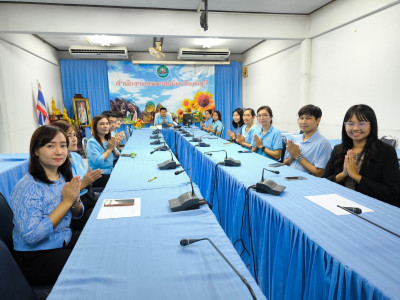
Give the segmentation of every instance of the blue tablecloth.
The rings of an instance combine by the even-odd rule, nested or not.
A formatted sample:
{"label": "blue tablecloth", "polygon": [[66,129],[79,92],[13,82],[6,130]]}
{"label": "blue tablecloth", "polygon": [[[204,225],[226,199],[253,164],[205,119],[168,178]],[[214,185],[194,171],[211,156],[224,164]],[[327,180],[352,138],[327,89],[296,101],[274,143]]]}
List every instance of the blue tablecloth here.
{"label": "blue tablecloth", "polygon": [[26,174],[28,170],[29,160],[29,153],[18,153],[16,154],[0,154],[0,191],[9,203],[10,195],[14,187],[21,177]]}
{"label": "blue tablecloth", "polygon": [[[252,273],[266,296],[271,299],[400,299],[400,239],[367,222],[352,215],[337,216],[308,200],[303,196],[330,194],[334,193],[371,208],[375,212],[362,214],[367,218],[400,234],[400,209],[344,187],[324,179],[318,178],[286,166],[275,168],[281,174],[275,174],[265,171],[264,177],[286,186],[284,192],[279,196],[266,195],[250,190],[241,234],[243,209],[246,188],[261,180],[262,168],[274,169],[267,166],[274,161],[253,153],[238,153],[242,148],[235,144],[228,144],[222,139],[208,141],[212,147],[204,148],[194,147],[195,143],[190,143],[189,139],[178,134],[177,141],[177,152],[183,167],[196,169],[195,180],[205,198],[213,203],[213,210],[229,238],[234,242],[241,238],[249,253],[243,250],[243,244],[238,242],[235,246]],[[215,153],[209,158],[203,152],[225,149],[230,157],[241,160],[241,167],[214,166],[226,156],[223,152]],[[284,176],[305,176],[308,180],[298,181],[285,181]],[[168,144],[172,141],[173,132],[164,129],[163,133]]]}
{"label": "blue tablecloth", "polygon": [[[188,176],[184,173],[177,175],[172,174],[177,170],[158,170],[156,164],[171,158],[170,152],[149,152],[157,146],[149,146],[151,129],[134,131],[122,153],[136,152],[136,158],[121,157],[118,162],[105,189],[100,198],[79,240],[48,299],[251,299],[250,293],[238,277],[206,240],[184,247],[180,246],[179,241],[184,238],[210,238],[252,286],[258,299],[266,299],[208,207],[204,205],[198,210],[171,213],[168,201],[191,189]],[[132,218],[99,220],[95,219],[105,198],[141,197],[141,216]],[[201,196],[200,192],[195,185],[196,195]],[[148,179],[156,176],[157,179],[149,182]]]}

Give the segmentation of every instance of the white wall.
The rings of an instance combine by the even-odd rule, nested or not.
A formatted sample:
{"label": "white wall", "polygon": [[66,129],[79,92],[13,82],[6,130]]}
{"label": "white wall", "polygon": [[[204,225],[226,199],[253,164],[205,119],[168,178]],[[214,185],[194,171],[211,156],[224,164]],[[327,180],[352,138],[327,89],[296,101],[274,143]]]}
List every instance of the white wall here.
{"label": "white wall", "polygon": [[[270,41],[259,46],[245,53],[244,65],[248,65],[249,77],[243,79],[243,105],[257,108],[261,103],[270,105],[274,113],[276,127],[282,130],[297,131],[297,112],[300,107],[310,103],[321,107],[323,114],[320,130],[327,138],[341,138],[341,125],[345,112],[351,105],[362,103],[370,105],[377,113],[379,128],[379,136],[388,134],[396,136],[400,141],[400,123],[398,116],[400,109],[400,4],[382,7],[375,7],[376,10],[365,15],[365,9],[360,9],[359,14],[352,12],[353,22],[346,18],[344,24],[336,23],[329,16],[329,9],[337,14],[337,7],[328,7],[311,18],[310,27],[314,33],[318,31],[314,23],[318,23],[322,31],[311,40],[310,70],[304,69],[305,45],[288,48],[287,41]],[[336,1],[333,5],[342,6],[357,2],[357,0]],[[310,91],[308,93],[303,81],[305,77],[309,78]],[[265,59],[260,60],[260,49],[262,49]],[[329,26],[322,25],[324,19],[328,20]],[[276,53],[271,56],[271,51]]]}
{"label": "white wall", "polygon": [[320,107],[325,112],[321,126],[327,138],[334,138],[339,136],[341,131],[341,124],[345,113],[351,105],[363,103],[371,106],[377,114],[379,129],[379,136],[387,134],[396,135],[400,140],[400,121],[398,116],[400,109],[400,5],[396,5],[318,37],[312,40],[310,96],[310,102]]}
{"label": "white wall", "polygon": [[9,153],[28,152],[30,139],[33,132],[38,126],[36,110],[36,101],[38,88],[37,81],[40,82],[46,103],[48,108],[51,108],[51,99],[53,96],[57,106],[61,111],[63,102],[62,99],[61,80],[60,71],[57,61],[57,55],[56,51],[47,45],[42,43],[31,35],[5,35],[0,35],[0,153]]}
{"label": "white wall", "polygon": [[[258,107],[265,105],[271,106],[274,116],[273,125],[281,130],[292,131],[299,131],[295,122],[297,117],[301,88],[300,68],[301,46],[297,45],[248,66],[248,77],[243,79],[243,106],[253,108],[256,112]],[[270,41],[268,46],[275,49],[275,42]]]}

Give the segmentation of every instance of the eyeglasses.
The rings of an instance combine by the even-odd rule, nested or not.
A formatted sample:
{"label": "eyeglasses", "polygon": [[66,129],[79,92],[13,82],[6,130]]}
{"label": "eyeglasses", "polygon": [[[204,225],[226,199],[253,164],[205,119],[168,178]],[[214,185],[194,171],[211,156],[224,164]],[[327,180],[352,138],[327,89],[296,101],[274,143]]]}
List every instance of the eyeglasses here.
{"label": "eyeglasses", "polygon": [[344,124],[345,124],[347,128],[352,129],[355,125],[359,126],[357,127],[361,129],[366,129],[369,123],[370,125],[370,122],[344,122]]}
{"label": "eyeglasses", "polygon": [[268,114],[258,114],[257,117],[260,118],[265,118],[271,116]]}

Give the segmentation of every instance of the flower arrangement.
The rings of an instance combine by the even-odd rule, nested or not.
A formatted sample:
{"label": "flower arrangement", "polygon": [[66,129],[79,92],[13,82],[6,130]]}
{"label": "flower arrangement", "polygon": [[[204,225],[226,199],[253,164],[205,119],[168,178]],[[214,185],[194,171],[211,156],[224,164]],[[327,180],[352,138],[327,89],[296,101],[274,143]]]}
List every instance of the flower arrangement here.
{"label": "flower arrangement", "polygon": [[130,120],[129,118],[125,118],[124,120],[123,118],[123,123],[128,125],[132,125],[132,127],[136,129],[140,129],[144,127],[145,125],[142,119]]}
{"label": "flower arrangement", "polygon": [[215,110],[215,104],[212,98],[213,94],[211,94],[207,91],[201,91],[196,93],[193,99],[191,100],[188,98],[183,99],[181,106],[176,112],[176,114],[178,117],[178,121],[182,123],[183,114],[188,113],[192,113],[194,117],[194,122],[199,122],[204,120],[203,114],[206,110],[210,109]]}

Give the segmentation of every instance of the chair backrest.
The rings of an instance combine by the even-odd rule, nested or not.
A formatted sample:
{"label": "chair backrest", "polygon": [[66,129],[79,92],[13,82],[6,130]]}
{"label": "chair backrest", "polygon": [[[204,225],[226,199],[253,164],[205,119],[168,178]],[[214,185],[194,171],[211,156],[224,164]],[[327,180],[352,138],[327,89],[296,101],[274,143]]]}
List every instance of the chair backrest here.
{"label": "chair backrest", "polygon": [[383,136],[379,139],[382,141],[390,145],[395,148],[397,148],[398,142],[397,138],[393,136],[387,135],[385,136]]}
{"label": "chair backrest", "polygon": [[14,259],[6,245],[0,240],[0,299],[37,299],[37,298],[29,284],[26,280],[20,269]]}
{"label": "chair backrest", "polygon": [[221,133],[220,131],[219,137],[223,138],[221,137],[223,137],[224,129],[224,124],[222,127]]}
{"label": "chair backrest", "polygon": [[281,157],[279,161],[279,162],[283,162],[285,157],[287,142],[287,138],[284,136],[282,136],[282,146]]}
{"label": "chair backrest", "polygon": [[4,196],[0,193],[0,240],[4,242],[10,250],[13,249],[12,230],[13,232],[13,213]]}
{"label": "chair backrest", "polygon": [[[160,116],[160,113],[156,113],[154,119],[154,125],[156,125],[155,122],[158,116]],[[165,114],[170,117],[171,121],[172,119],[172,115],[168,112]]]}
{"label": "chair backrest", "polygon": [[88,141],[88,138],[84,137],[83,139],[82,137],[82,145],[84,152],[86,158],[87,156],[86,149]]}

